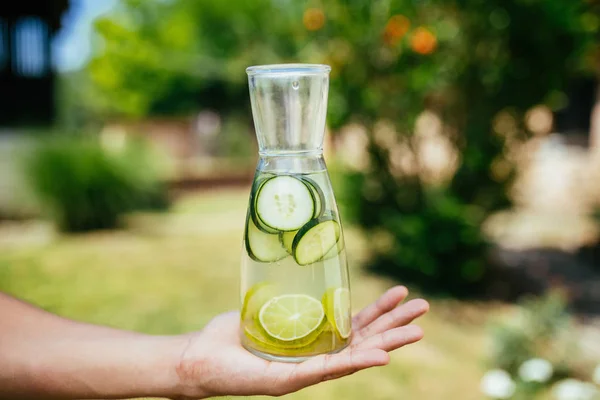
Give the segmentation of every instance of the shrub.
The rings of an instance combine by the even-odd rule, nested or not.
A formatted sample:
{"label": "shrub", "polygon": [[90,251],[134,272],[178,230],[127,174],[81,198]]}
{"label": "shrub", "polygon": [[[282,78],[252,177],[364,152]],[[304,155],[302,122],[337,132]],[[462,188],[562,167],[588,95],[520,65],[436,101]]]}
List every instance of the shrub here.
{"label": "shrub", "polygon": [[[600,392],[590,381],[595,380],[593,358],[583,353],[583,349],[578,343],[580,336],[578,327],[573,318],[567,311],[564,299],[559,293],[551,293],[543,297],[531,299],[523,303],[510,318],[497,322],[492,326],[491,335],[492,348],[488,365],[491,369],[482,379],[482,391],[491,398],[533,399],[544,398],[544,394],[551,391],[558,400],[567,399],[596,399],[595,395]],[[501,396],[495,393],[499,384],[498,371],[504,376],[506,395]],[[578,393],[570,396],[564,391]]]}
{"label": "shrub", "polygon": [[78,232],[119,227],[119,216],[129,211],[139,209],[165,209],[168,205],[166,187],[159,179],[158,170],[152,162],[148,149],[140,143],[129,144],[120,152],[107,152],[94,140],[70,137],[61,137],[41,142],[26,160],[25,172],[30,185],[43,207],[53,218],[60,230],[67,232]]}
{"label": "shrub", "polygon": [[[400,277],[404,283],[417,283],[423,290],[438,294],[461,297],[479,294],[480,283],[485,274],[485,260],[482,256],[488,245],[481,234],[479,226],[485,215],[478,207],[463,203],[443,189],[423,189],[414,184],[378,186],[381,177],[374,179],[359,173],[346,176],[340,196],[351,218],[370,232],[373,257],[370,267],[373,271],[393,277]],[[351,194],[354,200],[349,202]]]}

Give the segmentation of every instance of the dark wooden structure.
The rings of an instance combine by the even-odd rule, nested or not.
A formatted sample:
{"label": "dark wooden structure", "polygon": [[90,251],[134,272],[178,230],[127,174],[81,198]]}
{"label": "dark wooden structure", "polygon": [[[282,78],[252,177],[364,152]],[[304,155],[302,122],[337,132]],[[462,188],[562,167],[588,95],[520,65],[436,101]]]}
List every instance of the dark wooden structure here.
{"label": "dark wooden structure", "polygon": [[53,121],[55,109],[55,74],[51,65],[51,39],[59,29],[62,15],[69,5],[69,0],[1,0],[0,5],[0,126],[19,126],[46,125]]}

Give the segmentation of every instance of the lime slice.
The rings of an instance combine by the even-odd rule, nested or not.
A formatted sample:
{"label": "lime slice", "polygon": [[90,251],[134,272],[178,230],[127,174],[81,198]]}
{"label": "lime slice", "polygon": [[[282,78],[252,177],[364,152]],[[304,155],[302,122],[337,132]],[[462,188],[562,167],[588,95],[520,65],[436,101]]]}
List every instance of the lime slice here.
{"label": "lime slice", "polygon": [[258,328],[255,324],[249,324],[244,327],[244,332],[247,337],[256,343],[264,346],[269,347],[270,345],[268,338],[265,335],[262,330]]}
{"label": "lime slice", "polygon": [[308,345],[318,338],[324,327],[326,321],[325,314],[322,304],[316,299],[307,295],[301,294],[287,294],[271,298],[262,308],[259,313],[258,320],[260,326],[269,338],[276,343],[280,343],[284,345],[303,346]]}
{"label": "lime slice", "polygon": [[306,346],[302,341],[295,341],[288,343],[283,343],[270,338],[266,333],[263,328],[259,327],[257,323],[248,323],[244,328],[244,334],[249,339],[258,347],[269,352],[275,352],[281,354],[294,355],[293,351],[297,350]]}
{"label": "lime slice", "polygon": [[267,282],[259,282],[251,287],[245,294],[244,301],[242,306],[241,317],[242,320],[249,318],[253,319],[257,317],[261,307],[275,295],[276,288],[274,284]]}
{"label": "lime slice", "polygon": [[323,297],[323,304],[328,320],[335,328],[337,332],[342,339],[347,339],[351,333],[351,320],[350,315],[351,311],[350,296],[350,291],[346,288],[333,288],[326,291]]}

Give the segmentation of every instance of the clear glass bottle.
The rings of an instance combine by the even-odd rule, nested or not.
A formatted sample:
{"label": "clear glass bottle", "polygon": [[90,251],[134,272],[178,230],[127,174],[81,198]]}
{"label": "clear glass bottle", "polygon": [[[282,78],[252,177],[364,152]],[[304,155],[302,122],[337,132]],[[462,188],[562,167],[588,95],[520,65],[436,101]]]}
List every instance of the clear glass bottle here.
{"label": "clear glass bottle", "polygon": [[318,354],[338,352],[349,344],[351,333],[351,312],[348,273],[343,233],[335,198],[322,154],[326,115],[330,67],[325,65],[285,64],[250,67],[247,71],[253,115],[259,147],[259,159],[251,191],[245,229],[241,268],[241,340],[244,347],[254,354],[269,360],[297,362]]}

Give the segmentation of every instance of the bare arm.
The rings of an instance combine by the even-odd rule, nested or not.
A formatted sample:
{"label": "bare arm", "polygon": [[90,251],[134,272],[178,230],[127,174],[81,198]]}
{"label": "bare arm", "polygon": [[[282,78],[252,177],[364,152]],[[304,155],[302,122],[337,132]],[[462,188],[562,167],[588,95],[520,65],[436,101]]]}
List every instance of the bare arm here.
{"label": "bare arm", "polygon": [[177,394],[179,379],[174,366],[180,358],[187,341],[185,337],[152,336],[75,322],[59,317],[0,293],[0,398],[30,397],[59,398],[114,398],[152,396],[171,396]]}
{"label": "bare arm", "polygon": [[239,326],[239,313],[227,313],[216,317],[200,332],[176,336],[152,336],[76,322],[59,317],[11,297],[0,293],[0,398],[72,399],[77,398],[95,399],[144,397],[201,398],[226,395],[285,394],[331,379],[336,379],[366,368],[385,365],[389,362],[388,352],[420,340],[424,333],[410,322],[427,312],[429,305],[423,300],[413,300],[398,306],[408,294],[406,288],[399,286],[389,290],[374,303],[362,310],[353,320],[353,338],[350,346],[338,354],[317,356],[298,364],[269,362],[252,355],[241,346],[238,334]]}

